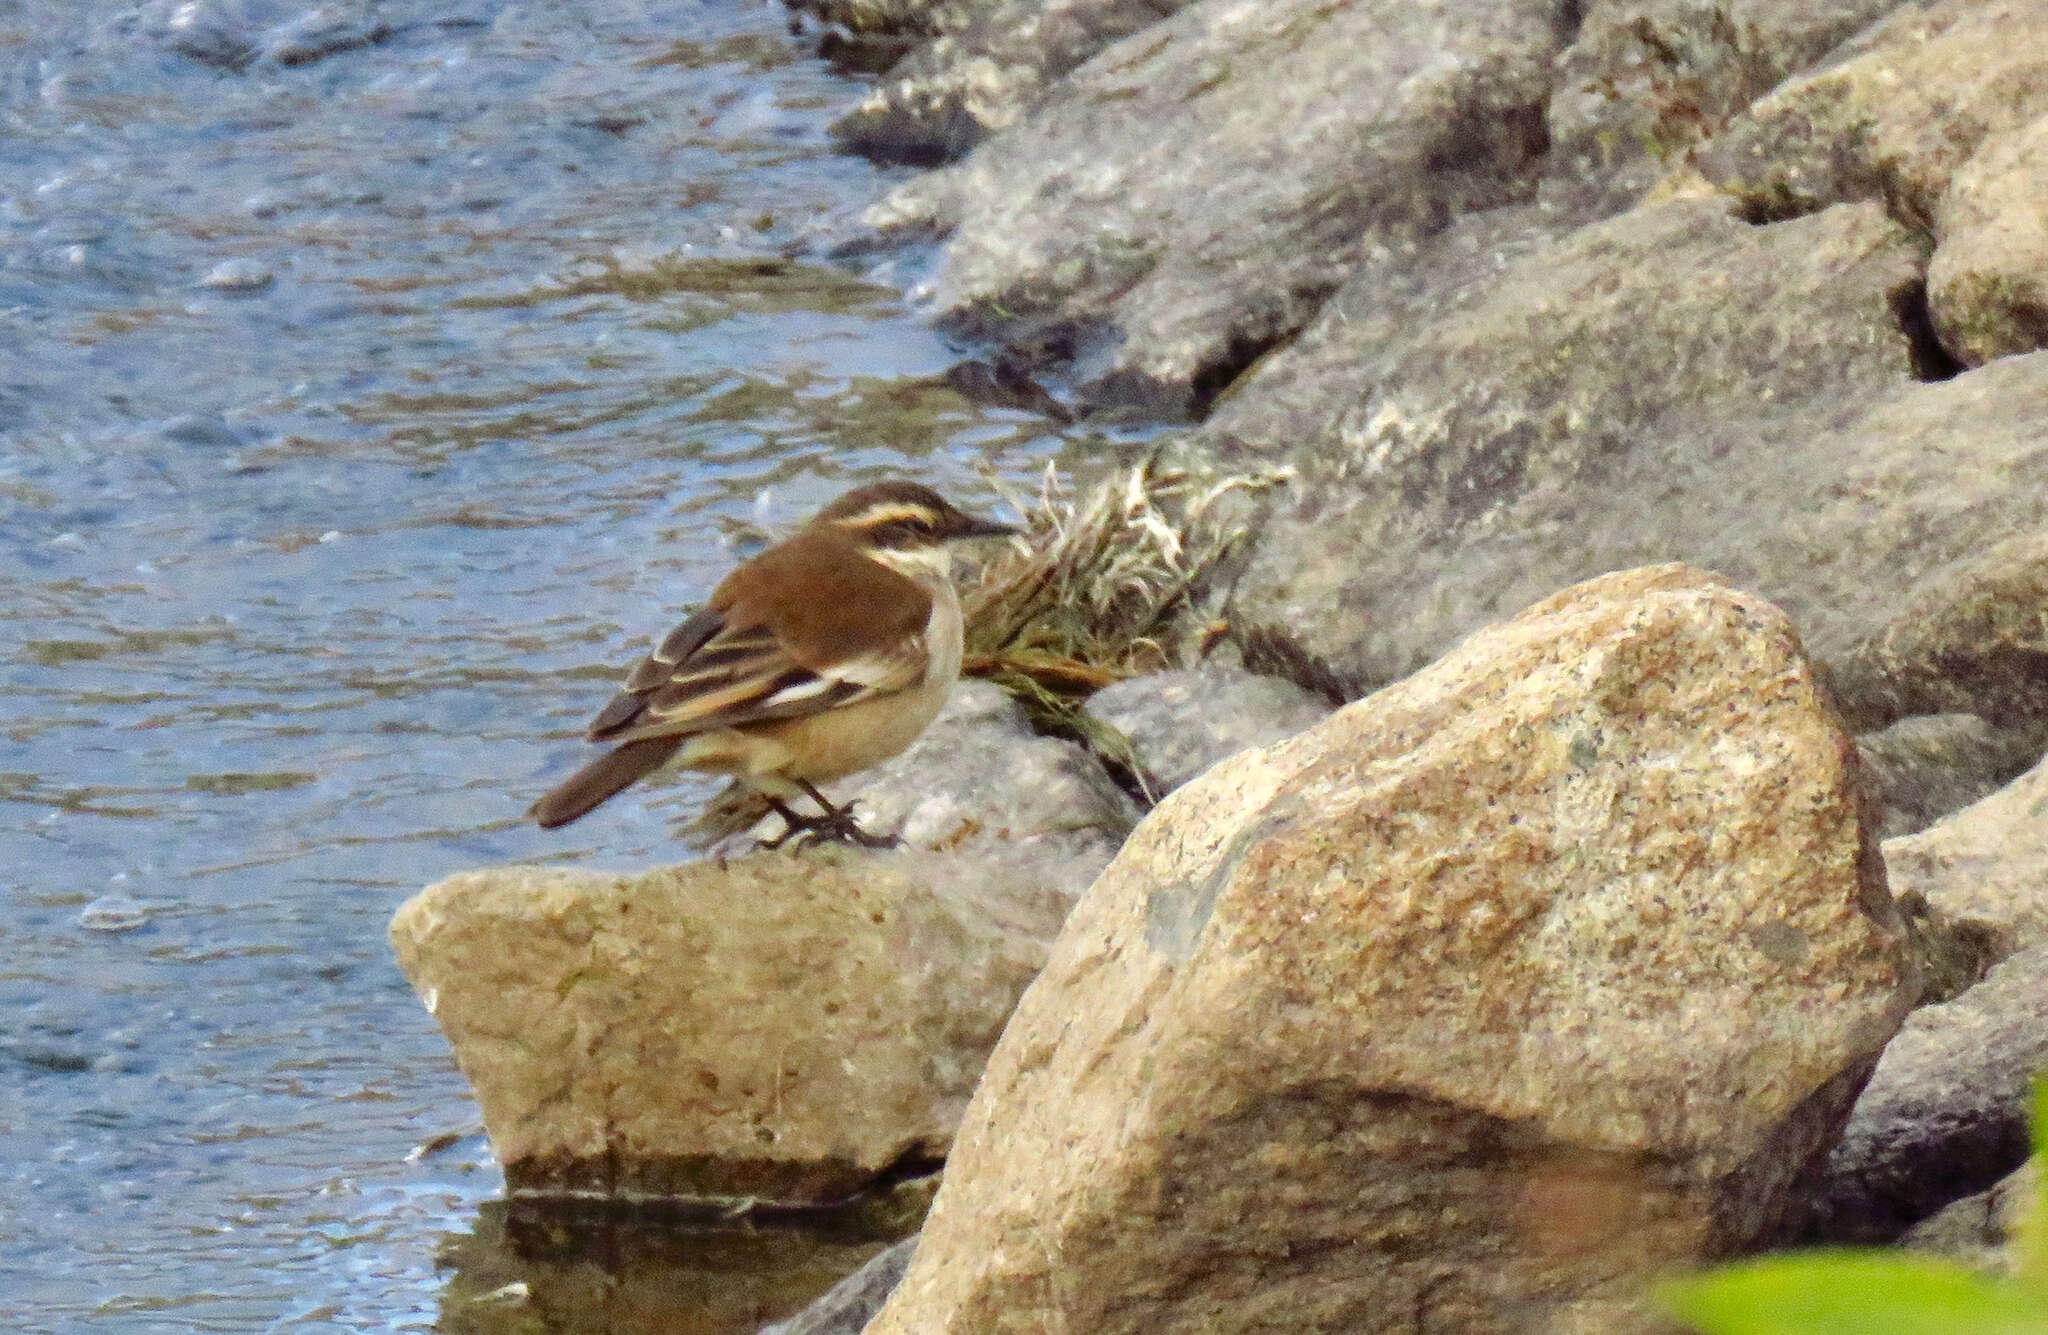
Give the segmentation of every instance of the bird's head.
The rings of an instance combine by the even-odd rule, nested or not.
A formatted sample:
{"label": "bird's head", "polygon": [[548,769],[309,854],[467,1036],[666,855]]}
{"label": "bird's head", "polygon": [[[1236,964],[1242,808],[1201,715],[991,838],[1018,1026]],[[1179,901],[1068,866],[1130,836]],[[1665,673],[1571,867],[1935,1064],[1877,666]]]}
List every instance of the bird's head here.
{"label": "bird's head", "polygon": [[930,488],[916,483],[896,481],[860,487],[831,502],[812,520],[813,525],[833,527],[847,534],[869,557],[906,573],[935,572],[944,576],[950,569],[950,543],[967,539],[1007,536],[1020,531],[1014,527],[975,517],[949,503]]}

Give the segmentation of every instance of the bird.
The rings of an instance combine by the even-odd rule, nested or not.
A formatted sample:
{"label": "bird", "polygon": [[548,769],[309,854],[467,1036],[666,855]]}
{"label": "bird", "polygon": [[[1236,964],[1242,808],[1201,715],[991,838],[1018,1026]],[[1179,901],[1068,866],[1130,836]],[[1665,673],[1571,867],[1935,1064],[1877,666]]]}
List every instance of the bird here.
{"label": "bird", "polygon": [[[971,516],[922,484],[898,480],[861,486],[833,500],[791,536],[738,565],[715,586],[707,602],[659,640],[587,728],[587,740],[612,747],[537,800],[527,814],[545,829],[577,820],[639,779],[663,768],[687,768],[728,775],[764,796],[786,827],[768,846],[826,838],[873,847],[893,846],[896,840],[871,836],[854,822],[852,801],[836,807],[817,786],[862,771],[904,750],[925,730],[942,706],[963,661],[963,615],[950,573],[954,542],[1013,535],[1018,528]],[[804,816],[793,804],[806,796],[821,812]]]}

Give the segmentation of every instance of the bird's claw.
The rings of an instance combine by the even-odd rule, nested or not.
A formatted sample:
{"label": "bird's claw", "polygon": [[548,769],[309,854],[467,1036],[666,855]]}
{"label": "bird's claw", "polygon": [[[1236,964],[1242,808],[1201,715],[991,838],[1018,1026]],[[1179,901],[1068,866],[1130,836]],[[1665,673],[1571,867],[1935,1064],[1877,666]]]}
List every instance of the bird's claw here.
{"label": "bird's claw", "polygon": [[894,849],[902,845],[899,837],[872,834],[860,828],[853,815],[858,800],[850,800],[840,806],[828,808],[824,814],[811,817],[799,817],[786,810],[782,812],[787,828],[775,838],[760,841],[759,846],[765,849],[777,849],[793,842],[797,849],[821,840],[852,844],[869,849]]}

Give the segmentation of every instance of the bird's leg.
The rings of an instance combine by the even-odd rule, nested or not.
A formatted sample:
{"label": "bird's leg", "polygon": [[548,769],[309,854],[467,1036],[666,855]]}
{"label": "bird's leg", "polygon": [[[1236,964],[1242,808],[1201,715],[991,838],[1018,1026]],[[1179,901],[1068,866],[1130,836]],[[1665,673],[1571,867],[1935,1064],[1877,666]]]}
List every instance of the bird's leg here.
{"label": "bird's leg", "polygon": [[765,849],[778,849],[797,835],[811,833],[815,826],[815,819],[803,817],[774,795],[763,794],[770,806],[785,822],[785,830],[777,838],[760,840],[758,846]]}
{"label": "bird's leg", "polygon": [[811,783],[799,781],[804,790],[821,807],[823,815],[805,817],[776,796],[763,794],[771,807],[785,822],[785,831],[774,838],[760,841],[759,846],[766,849],[778,849],[794,839],[800,844],[815,838],[827,838],[871,848],[895,848],[901,842],[895,838],[871,835],[859,828],[852,815],[855,803],[850,801],[843,806],[835,807]]}
{"label": "bird's leg", "polygon": [[814,784],[800,778],[797,783],[819,806],[824,814],[810,823],[810,830],[814,834],[875,849],[897,848],[901,843],[897,837],[872,835],[862,830],[854,820],[853,810],[857,802],[850,800],[842,806],[835,807]]}

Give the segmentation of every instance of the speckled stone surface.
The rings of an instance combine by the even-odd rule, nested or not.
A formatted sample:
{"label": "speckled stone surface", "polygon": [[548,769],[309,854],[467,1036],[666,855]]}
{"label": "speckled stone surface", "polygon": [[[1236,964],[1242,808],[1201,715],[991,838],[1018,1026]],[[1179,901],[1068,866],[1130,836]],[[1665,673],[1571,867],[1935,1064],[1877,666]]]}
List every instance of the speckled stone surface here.
{"label": "speckled stone surface", "polygon": [[1992,135],[2023,126],[2048,112],[2048,44],[2029,39],[2048,25],[2048,0],[1942,0],[1925,4],[1905,4],[1840,48],[1834,61],[1782,84],[1750,107],[1697,156],[1706,176],[1743,198],[1754,211],[1780,217],[1854,199],[1888,199],[1900,215],[1932,224],[1939,216],[1952,176]]}
{"label": "speckled stone surface", "polygon": [[414,897],[395,914],[390,933],[401,968],[440,1024],[475,1095],[512,1192],[828,1205],[863,1189],[900,1161],[942,1158],[988,1051],[1041,960],[1077,887],[1034,880],[1035,866],[917,852],[870,854],[824,848],[768,853],[631,874],[521,867],[457,874]]}
{"label": "speckled stone surface", "polygon": [[1078,367],[1093,396],[1182,410],[1199,402],[1261,349],[1300,327],[1364,254],[1403,247],[1458,215],[1531,196],[1543,153],[1543,115],[1559,40],[1556,6],[1543,0],[1475,0],[1455,5],[1330,4],[1327,0],[1208,0],[1133,33],[1074,71],[1037,110],[946,170],[911,180],[868,213],[868,223],[886,237],[950,236],[932,294],[949,327],[1021,344],[1082,341],[1102,354]]}
{"label": "speckled stone surface", "polygon": [[1782,1236],[1798,1208],[1797,1182],[1817,1164],[1920,985],[1863,818],[1851,747],[1782,613],[1683,566],[1611,575],[1561,593],[1292,740],[1225,761],[1160,804],[1082,901],[989,1062],[909,1272],[870,1335],[1232,1330],[1357,1331],[1396,1311],[1459,1331],[1614,1330],[1645,1319],[1634,1303],[1645,1273]]}

